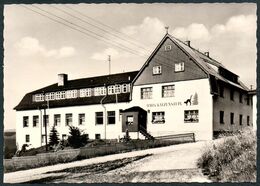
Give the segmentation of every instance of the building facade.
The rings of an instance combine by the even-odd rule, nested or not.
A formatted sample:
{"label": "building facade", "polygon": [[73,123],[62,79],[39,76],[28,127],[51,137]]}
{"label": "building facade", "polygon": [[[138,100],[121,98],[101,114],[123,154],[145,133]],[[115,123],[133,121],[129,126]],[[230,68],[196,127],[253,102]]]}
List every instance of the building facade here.
{"label": "building facade", "polygon": [[248,126],[252,126],[253,121],[252,114],[252,95],[247,87],[239,80],[238,76],[227,69],[220,63],[210,57],[208,53],[201,53],[190,46],[190,42],[182,42],[167,33],[139,71],[73,80],[68,80],[67,74],[59,74],[57,83],[26,94],[22,100],[15,108],[17,112],[16,129],[19,147],[25,143],[31,144],[34,148],[45,144],[44,114],[47,122],[47,135],[54,124],[62,139],[68,136],[69,125],[77,126],[85,132],[92,139],[117,139],[123,137],[127,130],[132,138],[145,138],[192,132],[195,133],[196,140],[205,140],[212,139],[214,134],[224,131],[236,131]]}

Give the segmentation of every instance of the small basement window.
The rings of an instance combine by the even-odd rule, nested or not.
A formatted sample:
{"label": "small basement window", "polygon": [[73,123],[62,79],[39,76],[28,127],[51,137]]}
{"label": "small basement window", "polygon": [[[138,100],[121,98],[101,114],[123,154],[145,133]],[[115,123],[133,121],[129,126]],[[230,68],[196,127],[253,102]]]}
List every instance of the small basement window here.
{"label": "small basement window", "polygon": [[30,141],[30,135],[26,135],[25,138],[26,143],[29,143]]}

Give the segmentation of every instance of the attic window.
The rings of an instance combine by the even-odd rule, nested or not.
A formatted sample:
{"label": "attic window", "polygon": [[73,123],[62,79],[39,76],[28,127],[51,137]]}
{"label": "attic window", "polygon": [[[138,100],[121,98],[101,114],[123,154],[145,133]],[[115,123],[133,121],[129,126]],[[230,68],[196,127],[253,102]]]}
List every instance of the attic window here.
{"label": "attic window", "polygon": [[165,51],[170,51],[171,49],[171,45],[166,45],[165,47]]}
{"label": "attic window", "polygon": [[175,72],[179,72],[184,71],[184,62],[178,62],[180,63],[175,63]]}
{"label": "attic window", "polygon": [[154,66],[153,69],[153,75],[157,75],[162,73],[162,69],[161,66]]}

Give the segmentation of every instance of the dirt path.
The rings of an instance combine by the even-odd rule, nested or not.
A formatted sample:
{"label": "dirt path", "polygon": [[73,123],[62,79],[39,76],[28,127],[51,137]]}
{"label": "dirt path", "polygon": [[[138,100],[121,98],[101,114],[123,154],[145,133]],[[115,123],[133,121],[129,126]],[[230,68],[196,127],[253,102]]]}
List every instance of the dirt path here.
{"label": "dirt path", "polygon": [[166,147],[150,149],[106,156],[83,160],[66,164],[62,164],[34,169],[4,174],[4,182],[7,183],[84,183],[101,183],[105,182],[108,183],[114,182],[118,183],[127,182],[210,182],[207,178],[203,176],[200,170],[196,168],[196,161],[201,154],[202,150],[205,146],[207,142],[196,142],[187,144],[175,145]]}

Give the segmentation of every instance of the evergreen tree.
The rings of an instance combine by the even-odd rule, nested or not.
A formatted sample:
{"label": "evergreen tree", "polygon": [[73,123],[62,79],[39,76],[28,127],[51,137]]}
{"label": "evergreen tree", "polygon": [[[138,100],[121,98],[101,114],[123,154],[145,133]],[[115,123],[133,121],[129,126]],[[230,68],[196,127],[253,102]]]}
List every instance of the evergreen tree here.
{"label": "evergreen tree", "polygon": [[83,146],[86,145],[87,141],[87,135],[83,134],[82,133],[79,128],[72,126],[68,126],[70,127],[70,131],[69,133],[70,135],[68,137],[68,142],[70,146],[74,148],[78,148]]}
{"label": "evergreen tree", "polygon": [[60,140],[59,141],[58,133],[55,127],[56,126],[53,126],[50,132],[49,139],[49,145],[54,146],[52,145],[57,145],[58,144]]}
{"label": "evergreen tree", "polygon": [[193,100],[192,104],[194,105],[198,105],[198,95],[196,91],[193,98]]}

